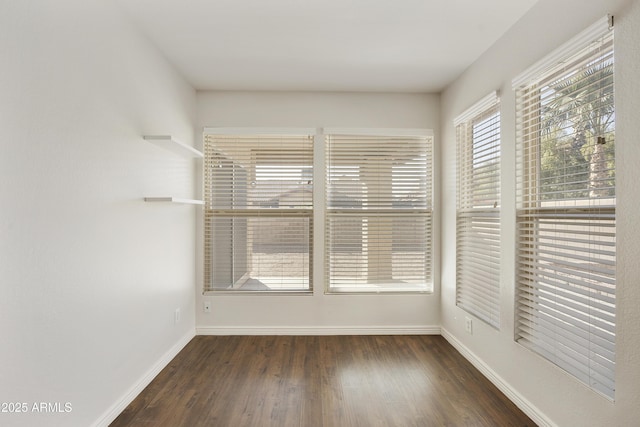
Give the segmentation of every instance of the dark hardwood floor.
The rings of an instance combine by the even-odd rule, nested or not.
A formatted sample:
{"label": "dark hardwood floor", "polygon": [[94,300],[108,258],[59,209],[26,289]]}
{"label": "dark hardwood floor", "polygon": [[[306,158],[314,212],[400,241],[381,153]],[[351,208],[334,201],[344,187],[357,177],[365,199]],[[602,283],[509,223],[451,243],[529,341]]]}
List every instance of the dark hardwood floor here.
{"label": "dark hardwood floor", "polygon": [[337,427],[408,426],[536,426],[533,422],[512,403],[441,336],[196,336],[183,350],[123,412],[110,426],[218,426],[222,427],[267,426]]}

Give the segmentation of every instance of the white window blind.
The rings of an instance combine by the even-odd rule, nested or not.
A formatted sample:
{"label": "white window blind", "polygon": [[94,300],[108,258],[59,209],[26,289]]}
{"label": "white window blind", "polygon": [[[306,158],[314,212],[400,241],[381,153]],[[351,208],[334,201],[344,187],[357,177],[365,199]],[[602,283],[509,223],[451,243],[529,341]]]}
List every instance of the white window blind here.
{"label": "white window blind", "polygon": [[499,100],[495,92],[480,100],[462,114],[455,120],[457,145],[457,207],[456,230],[456,302],[458,306],[498,329],[500,320],[500,123]]}
{"label": "white window blind", "polygon": [[432,261],[432,136],[391,136],[344,134],[335,133],[326,136],[326,255],[325,259],[329,291],[377,292],[384,291],[432,291],[431,267]]}
{"label": "white window blind", "polygon": [[228,290],[243,291],[298,291],[311,289],[311,255],[313,195],[313,135],[242,135],[206,134],[204,144],[205,246],[204,291]]}
{"label": "white window blind", "polygon": [[514,81],[517,105],[517,238],[517,313],[516,340],[546,358],[609,398],[614,398],[615,359],[616,217],[614,138],[615,121],[613,71],[614,64],[613,31],[608,30],[607,20],[602,20],[561,48],[546,61],[539,64]]}

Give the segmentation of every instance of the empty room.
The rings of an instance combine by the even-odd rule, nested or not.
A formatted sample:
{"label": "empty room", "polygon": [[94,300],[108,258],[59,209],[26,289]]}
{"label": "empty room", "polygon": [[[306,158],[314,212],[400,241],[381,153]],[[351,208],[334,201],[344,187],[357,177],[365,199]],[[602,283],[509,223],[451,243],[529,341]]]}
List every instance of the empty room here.
{"label": "empty room", "polygon": [[0,426],[476,426],[623,427],[640,425],[640,227],[638,220],[640,169],[640,0],[298,0],[0,0]]}

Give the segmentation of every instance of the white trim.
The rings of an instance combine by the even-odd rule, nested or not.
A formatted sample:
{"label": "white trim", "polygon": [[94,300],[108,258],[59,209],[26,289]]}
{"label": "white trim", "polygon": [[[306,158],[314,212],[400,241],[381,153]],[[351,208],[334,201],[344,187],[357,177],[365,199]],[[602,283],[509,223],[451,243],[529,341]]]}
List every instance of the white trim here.
{"label": "white trim", "polygon": [[534,82],[542,73],[555,66],[563,62],[567,58],[595,41],[612,28],[613,16],[607,15],[596,22],[553,51],[527,69],[512,80],[512,87],[514,90]]}
{"label": "white trim", "polygon": [[284,327],[274,326],[269,327],[259,326],[254,326],[238,327],[234,326],[220,327],[212,326],[196,327],[196,335],[216,335],[220,336],[225,335],[287,335],[298,336],[321,335],[440,335],[441,331],[440,326],[432,326],[353,326],[349,327],[335,326]]}
{"label": "white trim", "polygon": [[254,127],[205,127],[203,131],[205,135],[281,135],[315,135],[318,129],[314,128],[288,128]]}
{"label": "white trim", "polygon": [[432,129],[420,128],[411,129],[409,128],[336,128],[330,127],[328,128],[323,128],[322,133],[326,135],[332,134],[337,135],[375,136],[395,136],[433,137],[434,133]]}
{"label": "white trim", "polygon": [[185,335],[160,358],[142,377],[138,379],[126,393],[119,399],[97,420],[92,425],[92,427],[106,427],[114,421],[120,414],[151,382],[171,361],[194,337],[196,333],[192,330]]}
{"label": "white trim", "polygon": [[457,126],[463,123],[472,119],[476,116],[499,102],[499,96],[497,91],[493,91],[478,101],[468,108],[454,119],[454,126],[458,127]]}
{"label": "white trim", "polygon": [[464,345],[454,336],[444,328],[441,328],[441,335],[464,357],[504,394],[511,401],[540,427],[559,427],[548,418],[536,407],[524,397],[489,366]]}

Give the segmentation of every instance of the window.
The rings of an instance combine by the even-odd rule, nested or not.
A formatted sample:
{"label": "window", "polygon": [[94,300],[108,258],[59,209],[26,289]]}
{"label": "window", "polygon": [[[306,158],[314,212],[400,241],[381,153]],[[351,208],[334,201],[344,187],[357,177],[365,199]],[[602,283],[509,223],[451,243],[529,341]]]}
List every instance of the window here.
{"label": "window", "polygon": [[338,130],[326,130],[326,170],[325,257],[327,289],[332,292],[432,291],[431,263],[432,239],[432,136],[425,131],[404,134],[372,135],[365,132]]}
{"label": "window", "polygon": [[615,340],[616,246],[615,139],[613,31],[609,30],[603,19],[514,81],[517,105],[517,289],[516,340],[546,358],[607,397],[614,398]]}
{"label": "window", "polygon": [[492,93],[467,110],[455,120],[457,145],[457,206],[456,229],[456,304],[498,330],[500,321],[500,180],[500,114],[497,93]]}
{"label": "window", "polygon": [[205,207],[204,215],[205,229],[205,291],[308,291],[312,289],[311,260],[313,197],[313,134],[278,135],[250,134],[236,135],[213,129],[205,137],[204,183]]}

